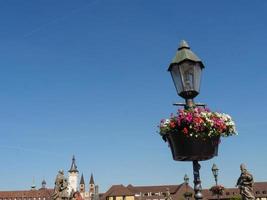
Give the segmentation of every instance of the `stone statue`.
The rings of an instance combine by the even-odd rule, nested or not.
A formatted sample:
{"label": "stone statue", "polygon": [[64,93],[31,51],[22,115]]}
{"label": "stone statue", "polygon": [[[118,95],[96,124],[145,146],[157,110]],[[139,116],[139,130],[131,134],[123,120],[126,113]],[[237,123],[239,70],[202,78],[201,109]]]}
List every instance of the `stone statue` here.
{"label": "stone statue", "polygon": [[236,186],[239,187],[241,196],[242,196],[242,200],[255,200],[255,197],[253,191],[253,183],[254,185],[253,177],[247,170],[245,165],[243,164],[240,165],[241,174],[239,178],[238,179]]}
{"label": "stone statue", "polygon": [[68,185],[67,179],[64,176],[64,171],[62,170],[60,170],[57,175],[56,177],[54,191],[52,195],[52,199],[55,200],[65,200],[69,199],[69,196],[67,191]]}
{"label": "stone statue", "polygon": [[166,197],[163,199],[168,200],[172,200],[172,197],[171,197],[169,188],[166,188],[166,194],[164,196]]}

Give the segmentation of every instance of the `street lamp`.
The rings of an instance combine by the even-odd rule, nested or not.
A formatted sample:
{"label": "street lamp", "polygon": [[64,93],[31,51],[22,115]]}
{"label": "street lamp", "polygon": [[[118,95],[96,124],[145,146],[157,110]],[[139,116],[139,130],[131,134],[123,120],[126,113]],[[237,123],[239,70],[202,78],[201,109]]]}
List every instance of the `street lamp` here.
{"label": "street lamp", "polygon": [[170,71],[176,90],[178,95],[185,99],[187,108],[190,108],[194,106],[193,98],[197,96],[199,93],[200,89],[201,73],[204,66],[201,60],[191,51],[189,46],[185,40],[181,41],[181,42],[177,52],[170,65],[168,69],[168,71]]}
{"label": "street lamp", "polygon": [[[185,109],[191,109],[198,105],[194,103],[193,99],[199,94],[200,88],[201,76],[202,70],[204,66],[201,60],[191,51],[189,46],[186,41],[182,40],[179,47],[177,52],[169,66],[168,70],[171,74],[176,90],[178,95],[185,99],[185,104],[175,104],[178,105],[184,105]],[[194,196],[196,200],[199,200],[203,198],[203,196],[201,193],[202,188],[201,183],[199,172],[200,168],[200,164],[196,158],[193,162],[194,187],[195,194]]]}
{"label": "street lamp", "polygon": [[185,174],[184,178],[184,182],[186,185],[187,187],[189,183],[189,178],[187,174]]}
{"label": "street lamp", "polygon": [[192,197],[192,193],[190,192],[188,192],[189,176],[188,178],[187,174],[185,174],[184,178],[184,182],[186,186],[186,192],[184,193],[184,197],[188,200],[190,200],[188,199]]}
{"label": "street lamp", "polygon": [[213,164],[212,169],[211,168],[214,177],[215,179],[216,187],[218,184],[218,172],[219,170],[217,166],[215,165],[217,164]]}
{"label": "street lamp", "polygon": [[[213,164],[212,169],[211,168],[214,177],[216,186],[218,186],[218,172],[219,170],[217,166],[215,165],[217,164]],[[220,198],[219,194],[220,195],[219,191],[218,190],[217,195],[217,199],[219,200]]]}

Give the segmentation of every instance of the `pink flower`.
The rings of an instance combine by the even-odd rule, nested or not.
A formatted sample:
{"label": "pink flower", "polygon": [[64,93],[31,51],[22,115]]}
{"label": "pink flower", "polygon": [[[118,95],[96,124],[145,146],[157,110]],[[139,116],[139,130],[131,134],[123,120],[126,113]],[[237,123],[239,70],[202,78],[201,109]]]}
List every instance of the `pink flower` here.
{"label": "pink flower", "polygon": [[186,115],[186,121],[191,122],[193,118],[191,113],[188,113],[187,117]]}

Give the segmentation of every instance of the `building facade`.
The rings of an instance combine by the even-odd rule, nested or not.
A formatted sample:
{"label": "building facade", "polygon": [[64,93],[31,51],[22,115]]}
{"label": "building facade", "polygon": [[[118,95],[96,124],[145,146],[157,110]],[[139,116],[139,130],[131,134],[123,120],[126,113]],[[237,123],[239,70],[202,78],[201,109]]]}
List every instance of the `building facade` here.
{"label": "building facade", "polygon": [[[174,200],[193,200],[194,198],[193,196],[194,192],[193,188],[183,183],[179,185],[170,185],[148,186],[136,186],[130,185],[126,186],[122,185],[114,185],[106,192],[102,194],[100,200],[165,200],[169,196]],[[256,182],[253,188],[256,200],[267,200],[267,182]],[[234,200],[241,199],[238,188],[226,188],[222,195],[218,196],[220,200]],[[203,200],[216,200],[218,199],[217,195],[213,195],[209,189],[204,189],[202,192],[203,196]],[[189,198],[185,198],[185,193],[190,193],[193,195]]]}
{"label": "building facade", "polygon": [[68,190],[69,194],[71,194],[77,191],[80,193],[81,197],[85,200],[99,200],[98,185],[95,185],[93,174],[91,174],[89,183],[87,188],[84,178],[83,173],[82,174],[80,180],[79,179],[79,173],[78,168],[76,164],[76,161],[75,156],[73,156],[71,166],[68,172]]}
{"label": "building facade", "polygon": [[[93,174],[91,174],[90,181],[89,180],[87,187],[86,185],[83,174],[82,175],[80,181],[79,178],[79,173],[78,168],[76,164],[76,160],[74,156],[73,156],[70,169],[68,171],[68,192],[69,194],[73,194],[75,192],[79,192],[84,200],[99,200],[98,185],[95,185]],[[34,183],[29,190],[13,191],[0,191],[0,200],[52,200],[51,196],[53,193],[54,189],[52,188],[47,188],[46,186],[46,182],[44,179],[41,184],[42,185],[40,189],[36,189],[36,187]]]}
{"label": "building facade", "polygon": [[46,188],[46,182],[44,179],[42,182],[42,186],[40,189],[36,189],[35,185],[34,187],[33,185],[30,190],[12,191],[0,191],[0,200],[51,200],[51,196],[53,192],[53,189],[50,189]]}

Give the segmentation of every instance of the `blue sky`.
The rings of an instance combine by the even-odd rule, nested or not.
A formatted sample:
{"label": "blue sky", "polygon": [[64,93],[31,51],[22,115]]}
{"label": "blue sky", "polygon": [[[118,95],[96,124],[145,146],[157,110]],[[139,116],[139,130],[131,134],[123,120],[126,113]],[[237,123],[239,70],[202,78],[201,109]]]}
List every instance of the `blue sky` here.
{"label": "blue sky", "polygon": [[267,1],[191,1],[161,0],[154,1],[132,0],[83,0],[77,1],[31,0],[25,1],[0,1],[0,98],[1,103],[0,124],[1,190],[25,189],[30,188],[34,176],[36,185],[40,187],[41,180],[45,178],[49,187],[53,187],[54,179],[59,169],[69,170],[72,154],[76,156],[79,171],[84,173],[87,184],[90,174],[94,173],[95,180],[102,192],[109,188],[112,184],[154,185],[161,184],[180,184],[186,172],[189,176],[192,185],[192,162],[176,162],[172,160],[170,150],[157,133],[157,126],[160,120],[167,117],[177,109],[171,103],[184,101],[176,93],[167,69],[181,39],[187,40],[192,49],[203,61],[206,67],[203,73],[200,95],[195,100],[199,102],[205,102],[213,110],[229,113],[235,119],[239,136],[222,139],[219,151],[219,156],[211,160],[202,162],[201,175],[203,187],[209,187],[215,183],[210,169],[215,162],[219,168],[219,183],[233,188],[239,175],[239,165],[244,162],[257,181],[267,181],[266,137],[267,101],[266,63],[267,41]]}

